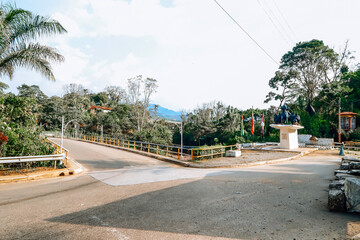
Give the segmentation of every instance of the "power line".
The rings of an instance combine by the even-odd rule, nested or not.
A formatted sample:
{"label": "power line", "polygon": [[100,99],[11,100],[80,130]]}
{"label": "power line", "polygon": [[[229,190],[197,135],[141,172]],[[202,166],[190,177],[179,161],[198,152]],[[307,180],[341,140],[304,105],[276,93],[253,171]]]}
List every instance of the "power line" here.
{"label": "power line", "polygon": [[270,6],[266,1],[267,0],[264,0],[265,5],[268,7],[270,14],[271,15],[273,16],[275,20],[278,24],[282,30],[285,34],[288,39],[289,39],[292,44],[294,43],[293,39],[292,38],[288,33],[288,31],[284,28],[282,23],[279,20],[276,15],[272,10]]}
{"label": "power line", "polygon": [[273,0],[273,2],[277,10],[280,14],[281,17],[285,23],[292,34],[295,40],[297,40],[297,37],[295,33],[289,24],[282,12],[278,6],[275,0]]}
{"label": "power line", "polygon": [[[283,39],[287,44],[292,45],[289,41],[288,39],[279,28],[265,8],[261,3],[259,0],[257,0],[258,3],[264,12],[265,13],[272,24],[276,29],[279,33]],[[290,40],[291,42],[291,39]]]}
{"label": "power line", "polygon": [[218,0],[214,0],[214,1],[228,16],[246,35],[263,51],[276,65],[280,65],[279,64],[262,46],[261,48],[260,44],[252,37],[251,36],[235,19],[216,1]]}

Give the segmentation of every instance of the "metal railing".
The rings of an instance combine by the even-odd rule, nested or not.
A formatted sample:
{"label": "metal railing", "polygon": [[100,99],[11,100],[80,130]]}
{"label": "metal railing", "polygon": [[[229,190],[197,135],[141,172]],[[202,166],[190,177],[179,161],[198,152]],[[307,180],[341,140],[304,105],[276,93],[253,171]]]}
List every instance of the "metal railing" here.
{"label": "metal railing", "polygon": [[207,159],[216,158],[225,156],[226,151],[236,149],[240,147],[239,145],[220,146],[200,148],[190,148],[184,145],[182,157],[181,154],[181,147],[177,146],[165,145],[143,142],[122,139],[94,136],[83,136],[82,140],[101,143],[108,145],[145,152],[151,153],[185,161],[193,161]]}
{"label": "metal railing", "polygon": [[217,158],[226,156],[225,155],[227,150],[231,150],[239,148],[239,145],[229,145],[227,146],[220,146],[208,147],[196,148],[192,149],[192,160],[194,161],[199,160]]}
{"label": "metal railing", "polygon": [[82,136],[82,140],[93,142],[96,142],[108,145],[115,146],[122,148],[130,149],[154,154],[172,158],[185,161],[192,160],[193,153],[192,149],[184,148],[183,149],[181,157],[181,147],[177,146],[157,144],[137,141],[121,139],[104,137],[103,138],[96,136]]}
{"label": "metal railing", "polygon": [[0,160],[0,164],[15,163],[35,162],[40,161],[54,161],[54,168],[56,168],[56,162],[58,161],[62,161],[67,167],[68,154],[68,150],[64,148],[63,147],[63,151],[61,151],[60,146],[56,143],[52,141],[45,138],[44,141],[49,143],[53,148],[54,146],[55,150],[54,154],[50,155],[46,155],[26,156],[6,157],[1,157]]}
{"label": "metal railing", "polygon": [[21,163],[26,162],[45,161],[56,161],[61,160],[62,162],[65,158],[65,154],[56,154],[52,155],[47,155],[29,156],[10,157],[1,157],[0,160],[0,164],[11,163]]}
{"label": "metal railing", "polygon": [[[66,165],[64,166],[67,166],[68,154],[69,150],[63,147],[61,151],[61,149],[60,145],[46,138],[45,137],[45,141],[51,144],[51,146],[55,148],[55,152],[54,152],[55,154],[63,156],[63,159],[60,160]],[[54,167],[56,168],[56,163],[55,161]]]}

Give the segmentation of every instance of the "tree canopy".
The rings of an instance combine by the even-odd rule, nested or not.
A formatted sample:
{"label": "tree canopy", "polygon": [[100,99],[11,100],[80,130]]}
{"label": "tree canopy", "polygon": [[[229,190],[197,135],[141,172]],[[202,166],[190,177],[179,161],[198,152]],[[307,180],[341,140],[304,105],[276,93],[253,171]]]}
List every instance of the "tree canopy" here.
{"label": "tree canopy", "polygon": [[346,63],[350,55],[346,44],[342,52],[338,53],[326,45],[322,41],[314,39],[310,41],[297,43],[295,47],[290,51],[283,55],[279,69],[269,83],[270,88],[275,90],[276,92],[271,91],[267,96],[265,102],[268,102],[272,100],[279,100],[281,104],[285,102],[292,103],[300,98],[304,99],[307,104],[307,111],[312,115],[314,114],[313,103],[314,99],[319,93],[325,87],[340,81],[343,73],[343,70],[347,68]]}

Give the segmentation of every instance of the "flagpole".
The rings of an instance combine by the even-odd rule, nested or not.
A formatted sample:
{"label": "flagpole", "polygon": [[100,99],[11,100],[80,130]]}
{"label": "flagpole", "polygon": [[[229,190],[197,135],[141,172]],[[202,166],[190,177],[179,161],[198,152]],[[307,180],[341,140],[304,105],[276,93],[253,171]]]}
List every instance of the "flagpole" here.
{"label": "flagpole", "polygon": [[264,141],[264,137],[265,125],[264,119],[264,115],[262,112],[262,124],[261,122],[262,130],[262,141]]}
{"label": "flagpole", "polygon": [[252,141],[254,144],[254,127],[255,129],[254,122],[253,107],[252,105],[252,124],[251,128],[252,136]]}

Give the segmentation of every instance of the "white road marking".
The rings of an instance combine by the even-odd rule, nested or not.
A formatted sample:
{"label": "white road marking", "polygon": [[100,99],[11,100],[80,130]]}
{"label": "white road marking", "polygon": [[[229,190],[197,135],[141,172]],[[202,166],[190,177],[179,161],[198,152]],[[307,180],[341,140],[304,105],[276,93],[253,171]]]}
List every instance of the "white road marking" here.
{"label": "white road marking", "polygon": [[108,227],[109,225],[108,223],[104,221],[100,218],[94,215],[94,216],[91,217],[91,218],[96,220],[102,224],[100,225],[107,227],[106,229],[109,233],[110,232],[118,238],[116,239],[123,240],[128,240],[129,238],[125,235],[121,233],[115,228]]}
{"label": "white road marking", "polygon": [[231,174],[231,171],[226,171],[218,169],[204,169],[182,168],[161,167],[149,166],[145,166],[141,167],[129,167],[116,170],[103,171],[89,172],[88,175],[107,184],[113,186],[130,185],[155,182],[175,180],[182,179],[186,179],[203,178],[206,176],[227,174]]}

